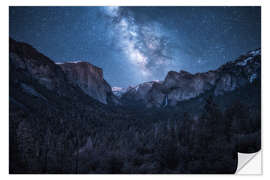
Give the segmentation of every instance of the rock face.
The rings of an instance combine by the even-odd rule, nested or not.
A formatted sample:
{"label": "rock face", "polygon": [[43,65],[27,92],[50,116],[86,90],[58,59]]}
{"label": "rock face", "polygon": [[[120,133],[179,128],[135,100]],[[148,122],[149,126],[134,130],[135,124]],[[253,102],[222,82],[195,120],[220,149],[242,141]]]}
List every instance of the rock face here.
{"label": "rock face", "polygon": [[[30,45],[10,39],[9,56],[11,69],[17,72],[23,73],[25,76],[36,80],[42,85],[48,89],[59,95],[67,96],[73,93],[81,93],[81,91],[93,98],[105,104],[109,102],[118,103],[118,99],[113,95],[110,85],[105,81],[103,77],[103,73],[102,69],[95,66],[87,62],[65,63],[60,64],[56,64],[51,60],[47,57],[40,53]],[[21,87],[31,93],[35,92],[35,89],[29,84],[22,84]],[[13,79],[21,78],[19,76]]]}
{"label": "rock face", "polygon": [[243,56],[240,57],[234,61],[229,62],[221,67],[214,71],[209,71],[204,73],[200,73],[192,74],[188,72],[184,71],[177,72],[173,71],[168,72],[167,76],[163,82],[150,82],[141,84],[133,88],[131,88],[121,97],[127,100],[127,98],[130,102],[135,101],[141,100],[147,107],[163,107],[168,105],[173,106],[182,101],[197,97],[202,94],[208,92],[212,92],[214,96],[222,95],[227,92],[233,91],[238,88],[242,87],[248,83],[252,83],[256,78],[260,78],[261,56],[261,51],[260,49],[252,51]]}
{"label": "rock face", "polygon": [[87,62],[68,62],[64,63],[60,63],[58,64],[65,73],[67,77],[68,80],[75,85],[78,85],[85,93],[94,98],[105,104],[107,104],[107,98],[112,95],[112,91],[110,85],[105,81],[103,77],[103,73],[102,69],[91,64]]}
{"label": "rock face", "polygon": [[157,82],[152,81],[150,82],[146,82],[138,85],[134,87],[129,87],[123,95],[122,93],[121,99],[125,101],[134,101],[138,102],[147,103],[147,99],[145,99],[148,93],[152,88],[152,86]]}
{"label": "rock face", "polygon": [[[26,77],[29,83],[20,84],[20,87],[30,94],[38,96],[39,92],[35,88],[31,86],[32,79],[36,80],[40,84],[60,96],[66,96],[80,92],[83,92],[89,96],[105,104],[109,103],[120,104],[119,97],[124,102],[134,103],[134,102],[142,104],[148,107],[156,107],[173,106],[182,101],[197,97],[207,92],[211,93],[215,96],[219,96],[251,83],[256,79],[260,79],[261,74],[261,50],[259,49],[249,52],[245,55],[241,56],[235,60],[227,63],[216,70],[203,73],[192,74],[185,71],[176,72],[170,70],[163,82],[146,82],[124,90],[114,89],[114,94],[111,87],[104,79],[102,69],[90,64],[86,62],[69,62],[60,64],[56,64],[51,60],[26,43],[23,43],[10,39],[9,55],[10,63],[10,69],[18,74],[22,73],[25,79]],[[24,81],[19,75],[13,81]],[[10,70],[10,76],[14,75]],[[118,98],[113,94],[119,95]]]}
{"label": "rock face", "polygon": [[35,79],[41,84],[47,88],[51,90],[55,90],[57,94],[58,93],[61,94],[63,89],[65,85],[65,76],[63,71],[51,60],[47,57],[40,53],[35,49],[31,46],[25,43],[18,42],[12,39],[10,39],[9,53],[10,65],[14,70],[19,71],[25,72],[31,78]]}

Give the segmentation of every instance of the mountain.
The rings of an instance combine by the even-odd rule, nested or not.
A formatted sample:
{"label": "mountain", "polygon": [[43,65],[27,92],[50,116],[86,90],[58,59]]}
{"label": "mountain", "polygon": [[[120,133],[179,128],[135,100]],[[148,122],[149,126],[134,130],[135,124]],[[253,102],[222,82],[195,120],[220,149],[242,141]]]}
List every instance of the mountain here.
{"label": "mountain", "polygon": [[40,84],[44,86],[50,90],[55,90],[57,94],[58,93],[63,93],[63,86],[66,86],[65,81],[65,76],[63,72],[60,67],[59,67],[51,60],[47,57],[40,53],[35,49],[31,46],[25,43],[18,42],[10,38],[10,42],[9,53],[11,69],[22,73],[27,73],[27,76],[37,80]]}
{"label": "mountain", "polygon": [[155,82],[153,81],[149,82],[146,82],[138,85],[134,87],[129,87],[124,94],[122,94],[121,98],[124,100],[129,101],[129,100],[138,102],[147,103],[145,98],[147,94],[152,87]]}
{"label": "mountain", "polygon": [[[85,62],[69,62],[57,64],[28,44],[10,39],[9,61],[9,173],[39,173],[70,173],[119,173],[127,174],[160,173],[235,173],[237,166],[237,152],[249,153],[258,151],[261,147],[260,86],[260,50],[252,51],[232,62],[227,63],[216,70],[205,73],[191,74],[187,72],[169,72],[167,76],[163,82],[152,81],[143,83],[126,89],[110,87],[104,79],[102,69]],[[153,108],[146,108],[142,105],[146,105]],[[134,103],[134,107],[127,106]]]}
{"label": "mountain", "polygon": [[[61,96],[70,96],[70,94],[79,94],[80,90],[81,90],[86,94],[102,103],[107,104],[109,100],[109,102],[117,103],[117,98],[113,94],[110,85],[105,81],[103,77],[103,73],[102,69],[95,66],[87,62],[70,62],[58,64],[55,63],[47,57],[40,53],[30,45],[10,39],[10,62],[11,70],[17,72],[11,74],[14,80],[21,77],[26,76],[37,81],[41,85]],[[30,84],[21,83],[21,88],[30,93],[37,92]],[[77,92],[76,89],[81,89]]]}
{"label": "mountain", "polygon": [[105,81],[103,77],[103,73],[102,69],[91,64],[87,62],[67,62],[65,63],[57,63],[58,67],[59,65],[66,75],[67,78],[72,84],[77,85],[88,95],[92,97],[105,104],[109,103],[108,102],[108,98],[113,96],[111,88],[109,84]]}
{"label": "mountain", "polygon": [[179,102],[195,98],[207,92],[211,91],[213,96],[219,96],[224,94],[227,92],[231,92],[250,83],[252,83],[256,78],[260,78],[261,56],[261,49],[256,49],[258,50],[251,51],[246,54],[241,56],[234,61],[229,62],[223,65],[216,70],[210,71],[204,73],[200,73],[192,74],[188,72],[184,71],[177,72],[173,71],[168,72],[166,78],[161,82],[149,82],[140,84],[133,88],[130,88],[127,92],[122,95],[122,101],[128,104],[141,103],[148,107],[155,107],[174,106]]}
{"label": "mountain", "polygon": [[126,89],[127,88],[117,87],[112,87],[112,91],[114,95],[121,98],[122,95],[126,92],[128,88]]}

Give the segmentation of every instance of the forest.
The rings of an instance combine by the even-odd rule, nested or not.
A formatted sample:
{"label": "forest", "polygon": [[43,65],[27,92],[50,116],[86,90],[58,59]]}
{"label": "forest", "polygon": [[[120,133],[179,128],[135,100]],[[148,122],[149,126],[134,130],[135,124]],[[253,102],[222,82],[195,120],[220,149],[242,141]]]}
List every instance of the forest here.
{"label": "forest", "polygon": [[[19,97],[21,104],[16,100],[10,99],[10,173],[64,173],[97,174],[101,173],[118,174],[127,174],[131,173],[140,174],[150,173],[154,174],[167,173],[181,174],[198,173],[234,173],[237,166],[237,152],[257,152],[260,148],[260,101],[249,105],[240,101],[236,101],[226,108],[218,103],[218,99],[211,96],[203,97],[200,113],[184,112],[182,106],[189,107],[195,106],[192,100],[174,108],[154,109],[127,108],[116,106],[104,105],[90,98],[83,97],[84,101],[77,101],[71,98],[55,97],[44,87],[43,92],[47,99],[53,98],[53,104],[44,103],[42,99],[25,94],[19,94],[20,90],[11,88],[11,95]],[[249,88],[253,94],[252,87],[260,86],[260,81],[255,81]]]}

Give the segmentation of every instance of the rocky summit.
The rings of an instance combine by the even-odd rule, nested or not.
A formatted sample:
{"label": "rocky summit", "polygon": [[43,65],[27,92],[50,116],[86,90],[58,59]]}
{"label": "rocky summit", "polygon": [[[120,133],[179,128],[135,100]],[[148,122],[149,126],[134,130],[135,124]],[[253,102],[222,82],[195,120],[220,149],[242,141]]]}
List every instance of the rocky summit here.
{"label": "rocky summit", "polygon": [[31,46],[25,43],[14,41],[16,40],[10,39],[9,54],[10,61],[10,65],[12,68],[12,70],[16,70],[18,72],[23,72],[32,78],[38,80],[38,82],[47,88],[51,90],[56,90],[59,94],[61,90],[60,86],[61,87],[65,85],[65,76],[63,72],[60,67],[59,67],[51,60],[47,57],[40,53],[35,49]]}
{"label": "rocky summit", "polygon": [[[103,77],[103,73],[102,69],[91,64],[87,62],[76,62],[56,63],[49,58],[39,52],[34,48],[30,45],[10,39],[10,62],[11,70],[21,75],[10,74],[13,76],[19,81],[18,78],[21,77],[26,76],[39,82],[38,83],[57,94],[63,96],[70,96],[70,94],[81,93],[75,90],[76,88],[82,90],[86,94],[91,97],[99,101],[104,104],[106,104],[109,102],[114,103],[118,103],[117,98],[113,94],[110,86]],[[25,89],[31,89],[31,92],[37,91],[29,84],[21,83],[21,86]]]}
{"label": "rocky summit", "polygon": [[[182,101],[192,99],[209,92],[214,96],[220,96],[253,82],[255,79],[260,78],[261,56],[261,49],[251,51],[246,54],[241,56],[235,60],[227,63],[223,65],[218,69],[202,73],[192,74],[182,70],[179,72],[169,71],[164,81],[157,81],[145,82],[134,87],[130,87],[126,89],[120,88],[112,88],[106,81],[103,76],[103,70],[87,62],[78,61],[74,62],[56,63],[40,53],[30,45],[10,39],[10,63],[14,70],[18,71],[22,71],[32,78],[36,80],[42,85],[60,95],[69,95],[68,89],[73,89],[70,87],[75,87],[80,89],[86,94],[104,104],[112,103],[115,104],[137,104],[149,107],[158,107],[173,106]],[[22,86],[31,88],[35,91],[31,86],[26,84]]]}
{"label": "rocky summit", "polygon": [[91,64],[87,62],[82,62],[78,61],[80,62],[75,62],[57,63],[65,73],[67,77],[68,80],[75,85],[77,85],[88,95],[96,99],[105,104],[107,104],[107,98],[112,95],[112,91],[110,85],[105,81],[103,77],[103,73],[102,69]]}
{"label": "rocky summit", "polygon": [[180,72],[170,71],[162,82],[148,82],[140,84],[132,88],[129,88],[122,96],[122,100],[131,103],[137,102],[142,103],[148,107],[163,107],[168,105],[173,106],[182,101],[191,99],[199,96],[207,92],[211,92],[213,96],[219,96],[244,86],[249,83],[252,83],[256,78],[260,78],[261,56],[261,49],[256,49],[258,50],[251,51],[246,54],[241,56],[235,60],[227,63],[223,65],[216,70],[200,73],[192,74],[188,72],[181,70]]}

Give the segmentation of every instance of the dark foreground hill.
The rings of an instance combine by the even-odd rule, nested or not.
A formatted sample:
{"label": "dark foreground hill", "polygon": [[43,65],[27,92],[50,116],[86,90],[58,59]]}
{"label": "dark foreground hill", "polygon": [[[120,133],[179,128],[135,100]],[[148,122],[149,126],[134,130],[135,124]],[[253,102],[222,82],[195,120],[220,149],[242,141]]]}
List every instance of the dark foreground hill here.
{"label": "dark foreground hill", "polygon": [[[75,77],[67,74],[66,70],[27,44],[18,42],[10,39],[9,70],[9,157],[10,173],[234,173],[237,166],[237,152],[257,152],[260,148],[260,70],[256,77],[231,91],[227,91],[221,94],[213,95],[214,89],[210,89],[195,97],[178,102],[171,106],[162,106],[165,108],[139,108],[135,106],[127,106],[119,105],[112,94],[107,83],[100,83],[104,79],[98,74],[88,81],[78,72]],[[256,54],[254,62],[260,62],[260,54]],[[99,84],[91,87],[91,82]],[[99,87],[102,92],[92,88]],[[93,94],[98,94],[98,98],[93,97]],[[108,104],[100,103],[100,99]],[[92,74],[87,74],[92,78]]]}

